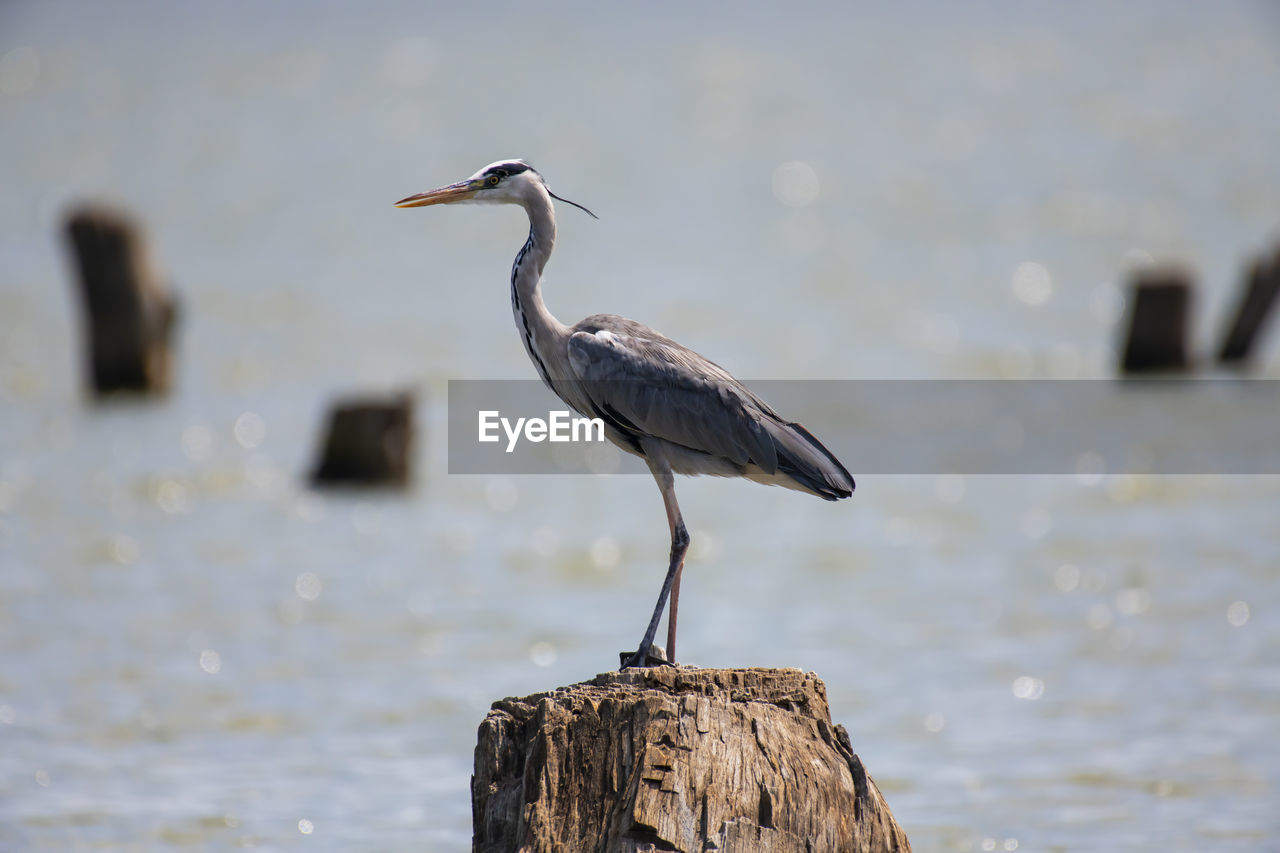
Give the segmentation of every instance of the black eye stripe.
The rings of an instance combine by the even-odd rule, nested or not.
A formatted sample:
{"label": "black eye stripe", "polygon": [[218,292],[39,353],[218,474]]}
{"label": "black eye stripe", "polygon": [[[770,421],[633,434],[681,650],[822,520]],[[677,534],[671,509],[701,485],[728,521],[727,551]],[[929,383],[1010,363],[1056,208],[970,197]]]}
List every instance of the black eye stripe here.
{"label": "black eye stripe", "polygon": [[505,163],[500,166],[495,166],[487,170],[485,174],[485,178],[495,175],[502,179],[533,169],[529,165],[522,163],[510,162]]}

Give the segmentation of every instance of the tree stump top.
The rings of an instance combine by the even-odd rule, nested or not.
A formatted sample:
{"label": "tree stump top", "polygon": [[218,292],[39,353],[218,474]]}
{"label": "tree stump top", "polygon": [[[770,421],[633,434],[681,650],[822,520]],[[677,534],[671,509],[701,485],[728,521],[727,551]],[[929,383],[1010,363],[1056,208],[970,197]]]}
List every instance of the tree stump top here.
{"label": "tree stump top", "polygon": [[623,700],[641,699],[651,693],[668,696],[697,695],[737,703],[756,702],[766,704],[816,720],[830,721],[825,684],[815,673],[807,673],[795,668],[759,668],[705,669],[689,666],[658,666],[600,673],[592,680],[520,698],[510,697],[494,703],[492,712],[508,713],[517,721],[527,721],[545,699],[569,709],[579,708],[586,703],[598,703],[606,699]]}
{"label": "tree stump top", "polygon": [[495,703],[480,727],[472,784],[475,851],[785,851],[908,851],[909,843],[853,749],[845,729],[830,722],[825,686],[817,675],[796,669],[699,669],[691,667],[657,667],[604,673],[579,684]]}

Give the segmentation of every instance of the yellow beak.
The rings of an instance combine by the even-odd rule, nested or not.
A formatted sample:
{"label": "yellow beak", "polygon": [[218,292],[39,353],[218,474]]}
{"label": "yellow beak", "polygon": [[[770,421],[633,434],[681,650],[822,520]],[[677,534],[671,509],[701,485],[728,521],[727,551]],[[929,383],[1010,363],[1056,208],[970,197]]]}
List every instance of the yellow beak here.
{"label": "yellow beak", "polygon": [[474,181],[462,181],[425,192],[409,196],[395,203],[397,207],[408,208],[455,202],[472,198],[480,188]]}

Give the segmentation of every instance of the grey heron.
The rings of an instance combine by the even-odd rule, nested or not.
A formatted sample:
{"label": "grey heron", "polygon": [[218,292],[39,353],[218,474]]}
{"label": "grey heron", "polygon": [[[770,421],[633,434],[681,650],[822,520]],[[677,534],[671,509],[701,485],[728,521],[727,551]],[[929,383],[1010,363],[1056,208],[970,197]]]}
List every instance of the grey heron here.
{"label": "grey heron", "polygon": [[466,179],[396,201],[403,208],[463,202],[502,203],[522,206],[530,221],[529,236],[515,257],[510,277],[512,306],[518,331],[542,381],[567,404],[582,415],[603,419],[607,438],[624,451],[644,458],[662,494],[671,540],[668,566],[654,611],[638,649],[621,666],[645,666],[663,609],[669,598],[667,660],[674,663],[680,577],[690,539],[675,495],[673,474],[734,476],[802,491],[833,501],[851,496],[855,480],[833,454],[800,424],[786,421],[720,366],[644,325],[616,315],[596,314],[568,327],[548,311],[541,294],[541,278],[557,236],[553,198],[595,215],[584,207],[552,193],[540,173],[520,159],[490,164]]}

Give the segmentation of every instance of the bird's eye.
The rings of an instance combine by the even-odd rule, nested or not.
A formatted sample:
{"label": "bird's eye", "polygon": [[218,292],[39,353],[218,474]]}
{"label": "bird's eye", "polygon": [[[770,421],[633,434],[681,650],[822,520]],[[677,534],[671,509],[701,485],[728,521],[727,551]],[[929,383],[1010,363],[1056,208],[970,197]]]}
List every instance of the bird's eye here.
{"label": "bird's eye", "polygon": [[501,179],[499,175],[493,174],[488,177],[487,181],[488,185],[492,186],[496,186],[499,184]]}

